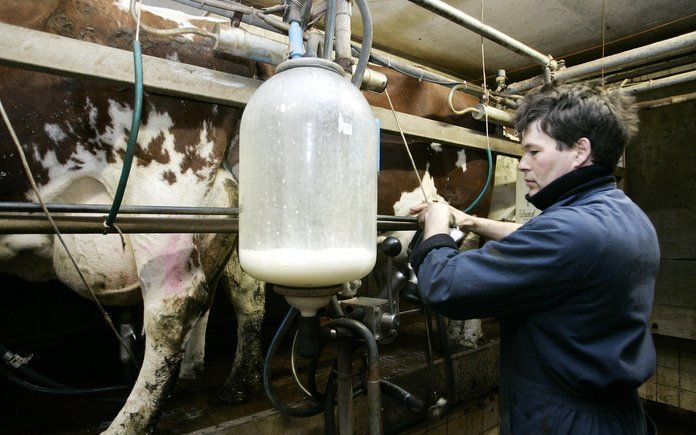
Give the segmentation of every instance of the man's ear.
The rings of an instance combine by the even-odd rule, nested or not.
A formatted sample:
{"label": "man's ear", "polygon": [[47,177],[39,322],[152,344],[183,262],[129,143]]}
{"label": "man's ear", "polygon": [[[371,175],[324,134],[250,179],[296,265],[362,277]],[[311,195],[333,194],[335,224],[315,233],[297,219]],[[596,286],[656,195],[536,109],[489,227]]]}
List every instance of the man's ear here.
{"label": "man's ear", "polygon": [[588,166],[592,164],[591,155],[592,150],[591,143],[589,139],[585,137],[581,137],[575,144],[573,149],[576,153],[574,160],[574,164],[575,168],[583,167],[584,166]]}

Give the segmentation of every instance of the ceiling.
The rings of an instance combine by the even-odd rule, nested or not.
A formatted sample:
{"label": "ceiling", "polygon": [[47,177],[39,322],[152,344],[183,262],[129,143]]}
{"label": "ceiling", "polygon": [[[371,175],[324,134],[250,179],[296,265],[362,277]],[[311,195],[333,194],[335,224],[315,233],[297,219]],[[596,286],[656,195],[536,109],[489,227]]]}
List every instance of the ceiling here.
{"label": "ceiling", "polygon": [[[607,55],[696,30],[696,0],[687,0],[446,0],[448,4],[480,20],[483,12],[483,22],[541,52],[566,61],[566,65],[570,66],[601,57],[603,38]],[[481,40],[480,36],[406,0],[368,0],[373,17],[374,46],[413,61],[470,81],[480,81],[482,74]],[[540,74],[540,67],[530,60],[490,41],[484,41],[486,73],[491,76],[499,69],[505,69],[513,81]],[[281,0],[241,0],[246,4],[269,6],[279,4]],[[353,31],[359,37],[362,33],[359,13],[354,6]],[[166,0],[146,0],[145,4],[166,3]]]}

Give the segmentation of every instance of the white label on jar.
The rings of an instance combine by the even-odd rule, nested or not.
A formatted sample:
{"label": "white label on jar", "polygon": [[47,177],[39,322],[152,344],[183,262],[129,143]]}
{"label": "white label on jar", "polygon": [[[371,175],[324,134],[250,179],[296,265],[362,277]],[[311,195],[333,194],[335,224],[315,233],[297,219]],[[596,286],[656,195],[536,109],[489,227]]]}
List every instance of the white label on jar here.
{"label": "white label on jar", "polygon": [[349,122],[345,122],[342,116],[343,115],[339,113],[338,122],[338,128],[339,132],[349,136],[352,135],[352,124]]}

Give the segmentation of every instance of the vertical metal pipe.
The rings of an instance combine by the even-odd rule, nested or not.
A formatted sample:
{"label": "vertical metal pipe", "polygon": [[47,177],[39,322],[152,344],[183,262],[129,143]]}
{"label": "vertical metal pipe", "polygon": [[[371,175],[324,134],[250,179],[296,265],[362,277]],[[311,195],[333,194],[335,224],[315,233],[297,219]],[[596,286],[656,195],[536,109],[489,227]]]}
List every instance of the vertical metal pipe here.
{"label": "vertical metal pipe", "polygon": [[556,66],[554,60],[550,57],[491,27],[455,8],[439,0],[409,0],[409,1],[435,13],[474,32],[519,54],[529,57],[544,67],[549,66],[554,70]]}
{"label": "vertical metal pipe", "polygon": [[351,340],[342,340],[338,346],[337,365],[337,397],[338,419],[338,431],[339,435],[352,435],[353,431],[353,404],[352,373],[352,345]]}
{"label": "vertical metal pipe", "polygon": [[336,54],[335,59],[337,63],[343,67],[346,72],[351,72],[350,68],[352,60],[351,51],[351,22],[352,8],[349,0],[336,0],[336,7],[335,30],[335,37],[334,50]]}
{"label": "vertical metal pipe", "polygon": [[379,358],[377,344],[372,332],[363,324],[353,319],[342,318],[329,321],[322,328],[342,327],[348,329],[355,335],[363,339],[368,352],[368,360],[366,376],[366,383],[368,406],[368,418],[369,422],[368,433],[371,435],[378,435],[382,433],[381,402],[381,396],[379,374]]}

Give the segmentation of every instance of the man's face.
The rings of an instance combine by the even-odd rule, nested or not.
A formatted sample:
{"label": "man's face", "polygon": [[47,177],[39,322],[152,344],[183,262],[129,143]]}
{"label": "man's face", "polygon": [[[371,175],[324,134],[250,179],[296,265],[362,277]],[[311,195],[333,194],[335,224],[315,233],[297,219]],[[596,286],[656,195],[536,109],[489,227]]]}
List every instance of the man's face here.
{"label": "man's face", "polygon": [[524,174],[524,179],[529,189],[529,195],[532,196],[558,178],[575,169],[578,165],[576,160],[577,152],[573,149],[558,150],[556,141],[540,129],[540,121],[535,121],[527,127],[523,134],[521,145],[524,153],[520,161],[518,169]]}

